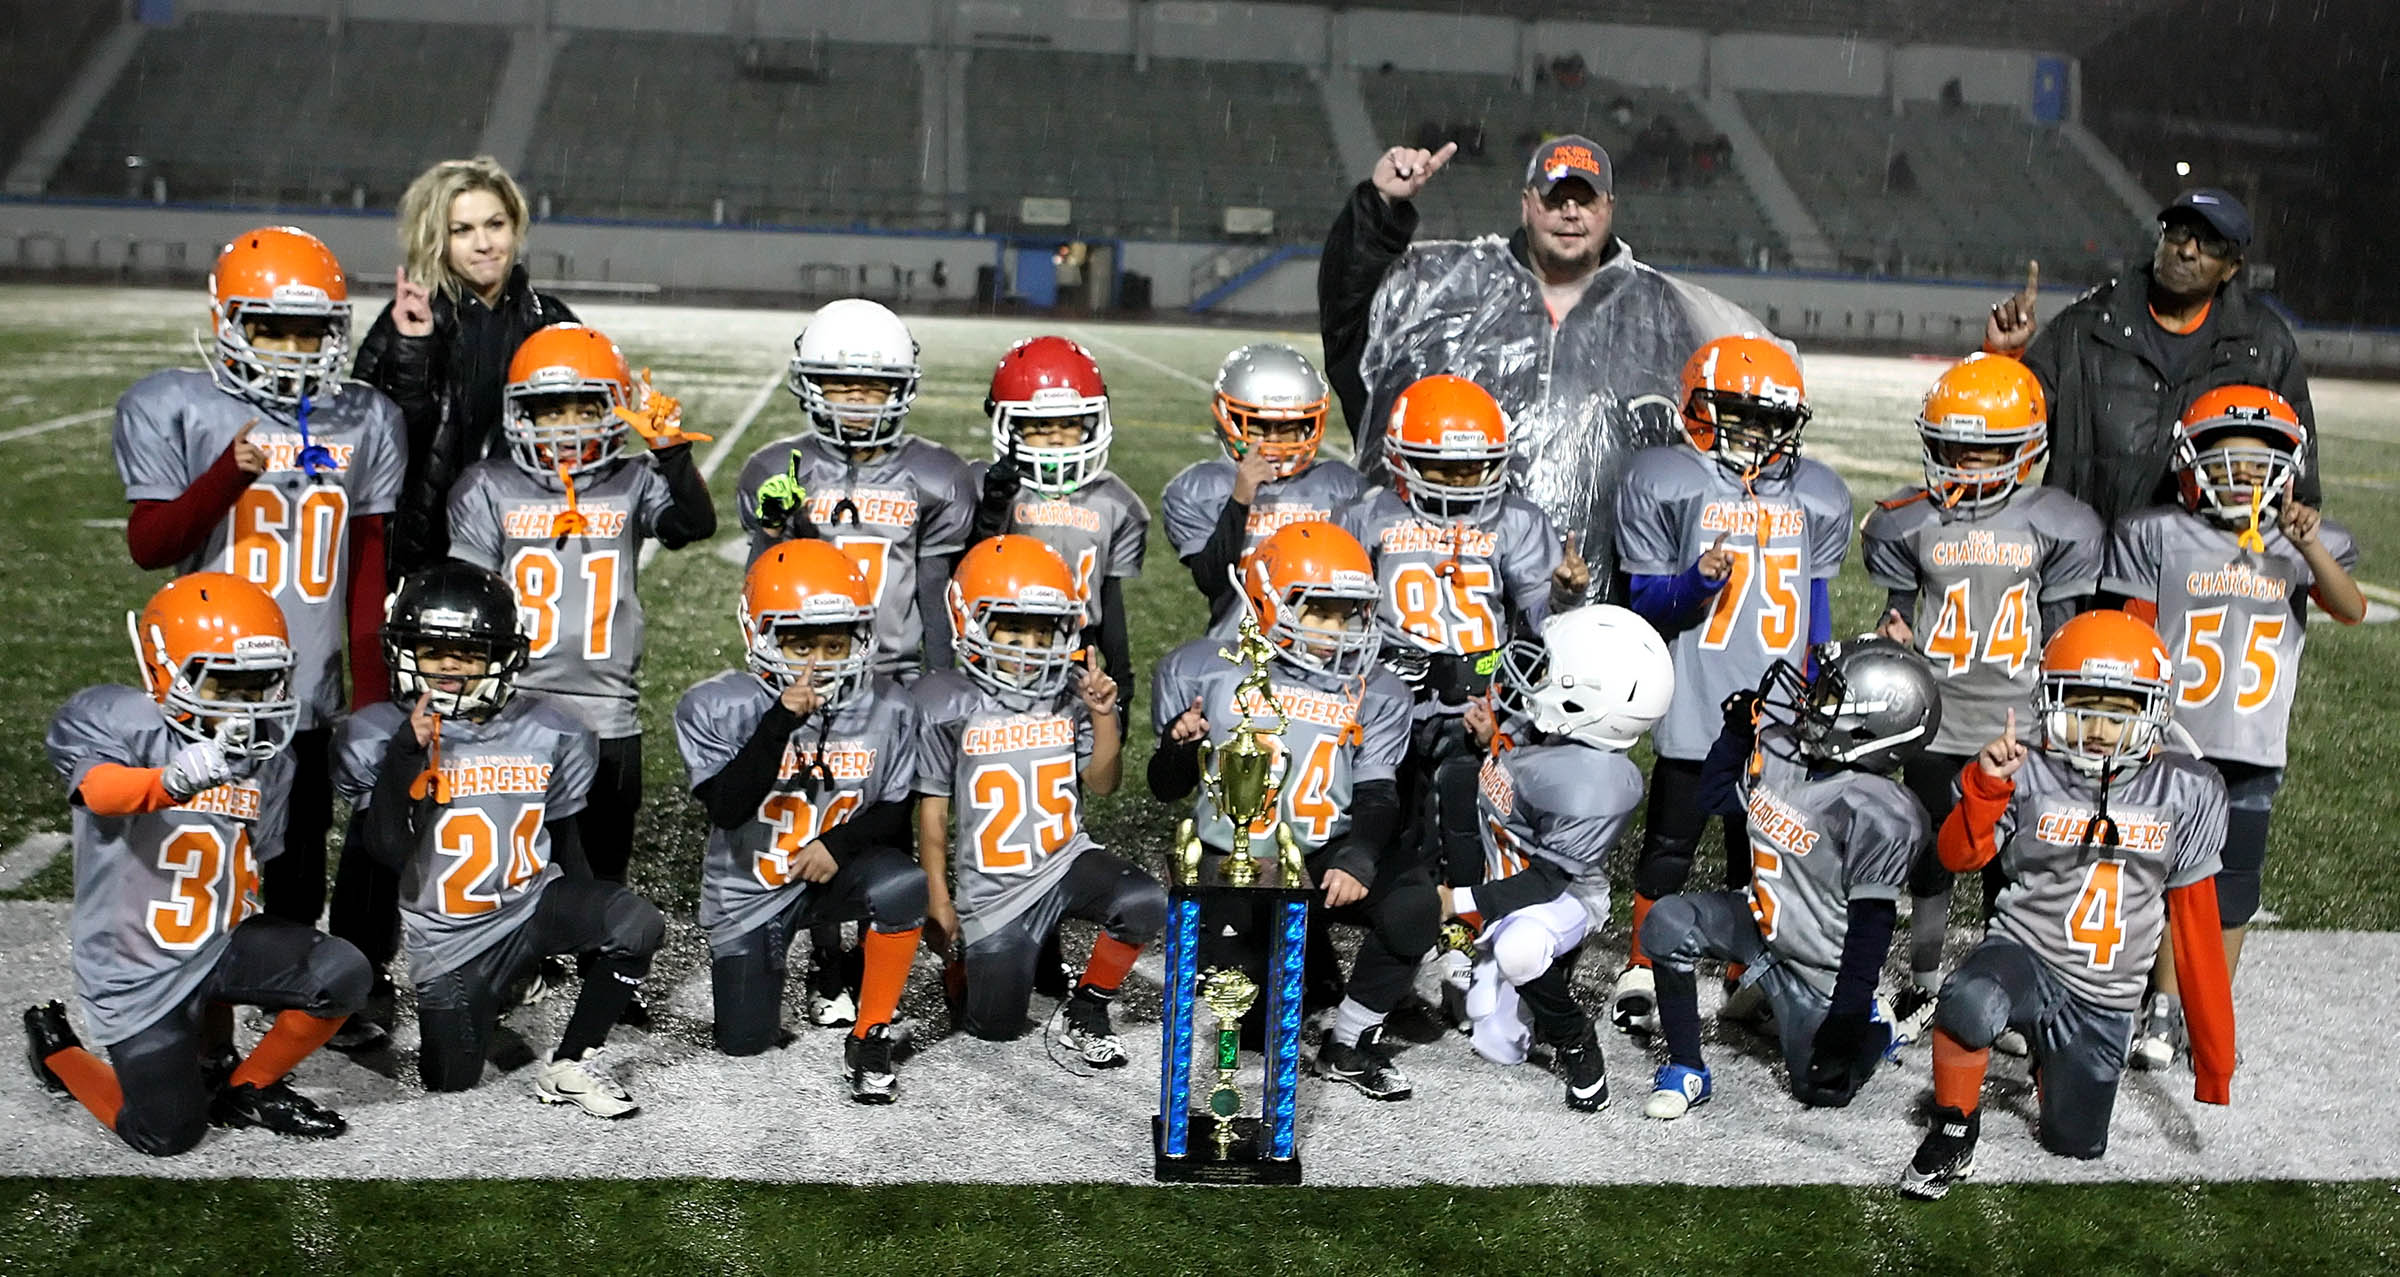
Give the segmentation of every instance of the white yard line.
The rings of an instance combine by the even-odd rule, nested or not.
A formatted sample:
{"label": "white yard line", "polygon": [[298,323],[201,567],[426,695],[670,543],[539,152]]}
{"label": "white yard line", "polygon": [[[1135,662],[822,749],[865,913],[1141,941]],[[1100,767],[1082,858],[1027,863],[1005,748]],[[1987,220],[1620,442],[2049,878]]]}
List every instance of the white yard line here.
{"label": "white yard line", "polygon": [[5,431],[0,431],[0,442],[7,442],[32,437],[110,417],[114,411],[113,407],[84,411]]}
{"label": "white yard line", "polygon": [[70,839],[67,834],[55,832],[38,832],[28,836],[0,854],[0,890],[15,889],[50,864],[52,860],[69,846]]}
{"label": "white yard line", "polygon": [[[699,475],[703,481],[711,479],[721,467],[756,419],[760,416],[776,390],[784,385],[786,372],[779,366],[759,388],[728,430],[716,438],[699,464]],[[644,544],[638,562],[640,567],[647,569],[662,548],[654,538]]]}

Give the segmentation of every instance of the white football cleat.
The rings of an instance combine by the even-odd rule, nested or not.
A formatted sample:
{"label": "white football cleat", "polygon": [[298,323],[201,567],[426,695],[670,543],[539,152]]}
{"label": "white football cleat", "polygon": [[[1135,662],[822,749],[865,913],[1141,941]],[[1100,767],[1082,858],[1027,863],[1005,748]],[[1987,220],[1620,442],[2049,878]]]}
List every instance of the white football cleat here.
{"label": "white football cleat", "polygon": [[1937,998],[1912,981],[1900,990],[1892,1006],[1893,1036],[1888,1058],[1896,1059],[1903,1048],[1926,1039],[1933,1029]]}
{"label": "white football cleat", "polygon": [[1993,1042],[1993,1049],[2011,1057],[2022,1058],[2029,1056],[2030,1048],[2028,1041],[2020,1031],[2012,1027],[2004,1030]]}
{"label": "white football cleat", "polygon": [[596,1117],[607,1119],[621,1119],[638,1114],[640,1107],[614,1078],[601,1058],[606,1047],[592,1047],[580,1059],[560,1058],[555,1051],[548,1053],[538,1065],[535,1086],[537,1098],[545,1104],[574,1104]]}
{"label": "white football cleat", "polygon": [[1655,979],[1651,967],[1629,964],[1617,979],[1611,1001],[1611,1021],[1618,1030],[1630,1034],[1652,1035],[1657,1031]]}
{"label": "white football cleat", "polygon": [[2184,1047],[2186,1031],[2179,1000],[2175,995],[2159,992],[2152,995],[2144,1009],[2128,1057],[2128,1063],[2134,1068],[2149,1071],[2164,1071],[2173,1065]]}

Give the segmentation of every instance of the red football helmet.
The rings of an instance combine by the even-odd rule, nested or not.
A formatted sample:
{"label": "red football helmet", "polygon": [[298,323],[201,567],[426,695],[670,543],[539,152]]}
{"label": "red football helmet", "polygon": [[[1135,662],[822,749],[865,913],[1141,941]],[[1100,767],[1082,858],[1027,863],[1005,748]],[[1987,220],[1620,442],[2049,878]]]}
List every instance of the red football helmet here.
{"label": "red football helmet", "polygon": [[[1096,362],[1086,348],[1062,336],[1041,336],[1020,341],[1003,356],[994,370],[987,398],[994,461],[1014,456],[1020,465],[1025,486],[1048,497],[1066,496],[1100,476],[1106,469],[1112,432],[1107,391]],[[1069,445],[1035,446],[1022,437],[1029,422],[1064,421],[1081,425],[1083,440]]]}

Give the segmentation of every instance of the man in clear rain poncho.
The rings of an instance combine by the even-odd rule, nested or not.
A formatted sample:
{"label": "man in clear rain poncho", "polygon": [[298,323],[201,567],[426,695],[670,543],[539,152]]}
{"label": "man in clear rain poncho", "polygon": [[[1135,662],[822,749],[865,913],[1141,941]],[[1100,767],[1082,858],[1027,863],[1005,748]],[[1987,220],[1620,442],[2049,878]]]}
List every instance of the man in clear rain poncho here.
{"label": "man in clear rain poncho", "polygon": [[1455,152],[1455,143],[1433,152],[1398,146],[1382,154],[1370,179],[1359,184],[1328,234],[1319,273],[1320,316],[1327,370],[1351,428],[1362,472],[1378,476],[1383,428],[1397,393],[1421,377],[1444,372],[1470,378],[1492,393],[1507,413],[1521,488],[1575,544],[1593,570],[1593,597],[1613,600],[1622,593],[1611,535],[1615,483],[1633,452],[1677,439],[1679,373],[1694,349],[1721,335],[1767,331],[1755,317],[1727,300],[1643,264],[1611,231],[1614,207],[1610,157],[1590,140],[1570,135],[1544,142],[1532,155],[1521,196],[1522,226],[1510,235],[1410,243],[1419,215],[1410,200]]}

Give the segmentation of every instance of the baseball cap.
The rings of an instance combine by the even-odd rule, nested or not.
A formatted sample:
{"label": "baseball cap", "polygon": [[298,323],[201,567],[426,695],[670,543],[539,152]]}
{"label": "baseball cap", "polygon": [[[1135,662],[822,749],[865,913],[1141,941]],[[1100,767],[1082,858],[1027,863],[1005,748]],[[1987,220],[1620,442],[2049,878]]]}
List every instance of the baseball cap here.
{"label": "baseball cap", "polygon": [[1596,143],[1579,135],[1565,135],[1545,141],[1534,151],[1527,168],[1525,183],[1546,195],[1557,183],[1570,177],[1581,177],[1598,193],[1607,194],[1612,192],[1612,167],[1607,152]]}
{"label": "baseball cap", "polygon": [[2213,188],[2196,188],[2179,193],[2158,215],[2162,223],[2178,211],[2187,211],[2200,218],[2218,235],[2240,248],[2249,245],[2252,235],[2252,223],[2245,207],[2229,192]]}

